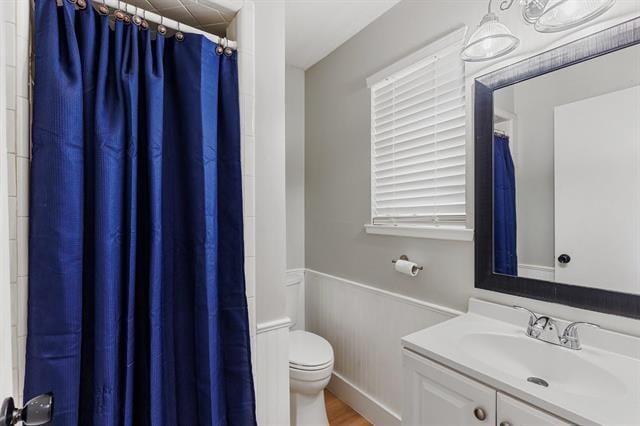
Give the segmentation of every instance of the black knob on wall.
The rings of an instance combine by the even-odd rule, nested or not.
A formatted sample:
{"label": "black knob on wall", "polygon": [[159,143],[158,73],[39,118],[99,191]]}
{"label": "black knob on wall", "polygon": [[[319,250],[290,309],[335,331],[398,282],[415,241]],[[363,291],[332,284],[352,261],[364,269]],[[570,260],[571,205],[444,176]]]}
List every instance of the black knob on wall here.
{"label": "black knob on wall", "polygon": [[567,264],[571,261],[571,257],[567,254],[561,254],[558,258],[558,262],[562,264]]}

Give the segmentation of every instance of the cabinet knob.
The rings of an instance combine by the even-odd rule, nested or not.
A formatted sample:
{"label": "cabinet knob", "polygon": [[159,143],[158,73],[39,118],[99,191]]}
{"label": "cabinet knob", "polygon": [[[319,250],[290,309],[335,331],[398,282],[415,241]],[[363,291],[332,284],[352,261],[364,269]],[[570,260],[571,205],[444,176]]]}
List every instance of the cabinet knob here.
{"label": "cabinet knob", "polygon": [[474,409],[474,415],[478,420],[483,421],[485,420],[487,416],[485,411],[483,408],[479,407],[478,407]]}
{"label": "cabinet knob", "polygon": [[570,263],[571,259],[571,257],[567,254],[561,254],[558,258],[558,262],[562,264],[566,264]]}
{"label": "cabinet knob", "polygon": [[498,425],[501,426],[511,426],[513,425],[509,422],[507,421],[503,421]]}

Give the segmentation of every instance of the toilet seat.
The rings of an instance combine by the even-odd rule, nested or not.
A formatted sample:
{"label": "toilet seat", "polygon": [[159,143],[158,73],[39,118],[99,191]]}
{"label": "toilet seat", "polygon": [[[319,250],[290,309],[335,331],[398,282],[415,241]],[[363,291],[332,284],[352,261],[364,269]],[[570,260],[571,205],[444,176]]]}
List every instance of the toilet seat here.
{"label": "toilet seat", "polygon": [[332,367],[333,363],[333,361],[331,361],[327,363],[322,365],[314,366],[298,365],[290,362],[289,365],[290,369],[302,371],[317,371],[326,369]]}
{"label": "toilet seat", "polygon": [[332,367],[334,359],[333,350],[329,342],[320,336],[304,331],[298,330],[290,332],[289,357],[289,363],[290,369],[301,371],[315,371],[327,369]]}
{"label": "toilet seat", "polygon": [[329,383],[332,376],[334,357],[333,349],[328,341],[321,337],[312,333],[297,330],[289,332],[289,378],[290,400],[290,417],[292,426],[328,425],[323,391]]}

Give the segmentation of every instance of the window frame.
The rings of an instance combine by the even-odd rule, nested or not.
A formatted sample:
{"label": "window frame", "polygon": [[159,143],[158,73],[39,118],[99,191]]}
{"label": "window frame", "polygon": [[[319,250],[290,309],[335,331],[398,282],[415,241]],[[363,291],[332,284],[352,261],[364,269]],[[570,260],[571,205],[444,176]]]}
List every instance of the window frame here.
{"label": "window frame", "polygon": [[376,84],[393,75],[400,72],[456,43],[463,45],[468,27],[463,26],[383,69],[366,79],[367,84],[370,94],[370,118],[371,122],[370,149],[370,216],[369,223],[364,225],[366,233],[379,235],[466,241],[473,241],[474,231],[469,226],[469,199],[468,176],[468,135],[469,121],[467,80],[465,77],[465,125],[467,132],[465,139],[465,150],[466,154],[465,163],[465,209],[464,220],[460,224],[446,223],[439,224],[431,222],[383,223],[374,224],[375,199],[374,143],[373,134],[373,120],[374,114],[373,89]]}

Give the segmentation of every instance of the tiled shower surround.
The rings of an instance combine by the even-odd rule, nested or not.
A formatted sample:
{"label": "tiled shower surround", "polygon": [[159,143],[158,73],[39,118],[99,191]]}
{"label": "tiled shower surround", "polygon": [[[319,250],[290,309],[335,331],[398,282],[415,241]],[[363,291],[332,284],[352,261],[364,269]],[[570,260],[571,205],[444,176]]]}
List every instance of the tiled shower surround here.
{"label": "tiled shower surround", "polygon": [[[28,215],[30,152],[30,82],[29,66],[31,6],[31,0],[1,0],[0,6],[4,9],[1,38],[6,49],[2,53],[6,59],[6,102],[8,166],[9,197],[8,202],[10,225],[9,235],[10,243],[10,268],[12,348],[13,394],[18,404],[22,404],[27,330],[28,263]],[[229,24],[227,36],[238,41],[239,83],[240,97],[245,236],[245,268],[253,360],[255,365],[255,218],[254,195],[255,169],[254,154],[255,150],[254,115],[254,5],[248,0]]]}
{"label": "tiled shower surround", "polygon": [[26,327],[28,268],[28,200],[30,153],[29,123],[30,119],[29,61],[30,19],[30,2],[26,0],[4,0],[0,5],[4,10],[4,22],[1,21],[6,69],[4,73],[6,80],[6,115],[7,129],[9,216],[11,303],[12,308],[11,317],[13,355],[12,359],[14,396],[21,402],[26,340]]}

